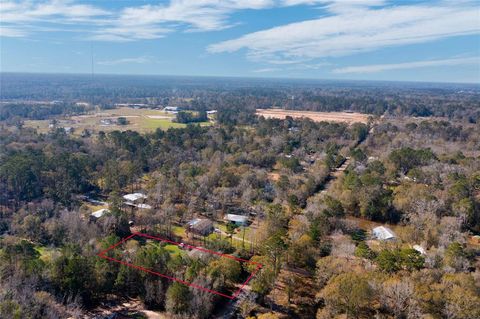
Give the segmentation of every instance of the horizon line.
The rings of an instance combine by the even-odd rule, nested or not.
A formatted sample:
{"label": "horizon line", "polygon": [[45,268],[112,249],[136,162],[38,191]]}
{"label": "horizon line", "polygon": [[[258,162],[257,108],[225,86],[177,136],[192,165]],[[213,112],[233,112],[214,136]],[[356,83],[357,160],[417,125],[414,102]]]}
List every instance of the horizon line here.
{"label": "horizon line", "polygon": [[[259,80],[263,79],[268,80],[315,81],[338,82],[357,82],[380,83],[400,83],[423,84],[465,85],[469,85],[480,86],[480,82],[453,82],[433,81],[411,80],[373,80],[351,79],[321,78],[298,77],[256,76],[246,76],[224,75],[194,75],[152,74],[130,73],[95,73],[95,76],[121,76],[144,77],[171,77],[210,78],[246,79],[252,79]],[[92,77],[91,72],[35,72],[13,71],[0,71],[0,75],[7,74],[22,74],[29,75],[27,74],[40,75],[57,75],[88,76]]]}

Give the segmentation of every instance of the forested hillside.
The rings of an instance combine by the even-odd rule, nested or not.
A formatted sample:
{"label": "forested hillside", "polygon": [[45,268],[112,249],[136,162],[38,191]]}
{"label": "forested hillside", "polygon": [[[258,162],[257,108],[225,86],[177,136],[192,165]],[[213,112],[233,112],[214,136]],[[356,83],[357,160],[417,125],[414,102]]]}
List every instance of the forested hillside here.
{"label": "forested hillside", "polygon": [[[237,88],[220,95],[209,89],[185,91],[176,95],[195,96],[193,100],[170,99],[196,110],[219,109],[209,126],[192,125],[142,133],[128,129],[90,134],[73,134],[53,125],[46,134],[20,124],[24,119],[41,116],[56,119],[71,113],[89,112],[102,106],[72,108],[75,98],[47,111],[30,103],[1,105],[0,143],[0,318],[104,318],[115,313],[134,318],[145,318],[150,311],[174,318],[210,318],[214,317],[269,318],[480,318],[480,134],[478,100],[475,94],[459,98],[456,92],[421,90],[392,100],[386,95],[372,95],[370,89],[354,89],[345,97],[340,97],[342,88],[321,89],[292,87],[265,94]],[[267,119],[255,116],[255,108],[273,105],[305,110],[355,110],[371,114],[367,124],[318,122],[305,118]],[[96,255],[136,232],[168,239],[166,244],[136,236],[108,251],[107,257],[123,261],[124,265]],[[242,288],[234,301],[181,283],[184,282],[229,295]],[[190,250],[190,245],[241,259],[219,258]],[[166,275],[162,278],[124,264],[133,264]],[[196,222],[203,220],[209,231],[193,229]],[[5,99],[20,93],[9,87]],[[177,113],[178,120],[194,116],[190,113]],[[294,99],[284,98],[300,90]],[[31,97],[42,98],[34,89]]]}

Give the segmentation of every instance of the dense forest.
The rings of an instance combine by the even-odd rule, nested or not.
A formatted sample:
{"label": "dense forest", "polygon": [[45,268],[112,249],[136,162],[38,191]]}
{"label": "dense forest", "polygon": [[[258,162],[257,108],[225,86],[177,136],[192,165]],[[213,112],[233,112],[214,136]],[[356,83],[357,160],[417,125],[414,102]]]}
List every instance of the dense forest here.
{"label": "dense forest", "polygon": [[318,111],[335,111],[348,110],[377,115],[385,114],[411,116],[436,116],[462,120],[472,123],[478,122],[480,117],[479,103],[480,93],[478,86],[465,84],[441,84],[390,82],[346,82],[311,80],[252,79],[232,78],[197,77],[122,76],[100,75],[93,78],[87,75],[54,75],[1,73],[3,102],[0,106],[0,119],[15,115],[22,117],[39,119],[45,117],[45,111],[40,111],[37,106],[28,111],[21,101],[28,101],[35,105],[42,101],[56,102],[42,108],[50,108],[52,114],[86,111],[84,107],[68,107],[63,111],[58,111],[58,104],[69,103],[76,101],[87,102],[106,108],[112,108],[117,103],[140,103],[148,106],[167,105],[178,106],[199,111],[215,109],[231,109],[254,110],[258,108],[280,107],[290,109]]}
{"label": "dense forest", "polygon": [[[131,130],[104,132],[87,136],[72,135],[57,127],[44,134],[18,124],[18,118],[54,118],[59,115],[90,112],[88,106],[73,106],[90,95],[88,87],[70,88],[81,80],[59,81],[58,92],[41,93],[44,87],[36,83],[31,91],[22,93],[21,82],[10,81],[2,92],[0,144],[0,318],[102,318],[95,310],[119,300],[138,300],[148,309],[176,318],[207,318],[229,315],[242,318],[480,318],[480,242],[477,238],[480,233],[480,132],[478,91],[461,93],[459,88],[429,88],[352,86],[349,90],[339,84],[322,86],[276,83],[273,89],[241,82],[229,89],[229,81],[200,83],[174,78],[171,84],[157,87],[153,78],[140,91],[120,81],[98,91],[104,104],[128,100],[137,103],[165,103],[199,111],[217,109],[215,125],[203,127],[196,125],[142,133]],[[225,229],[193,240],[193,244],[264,265],[235,301],[100,258],[96,255],[136,231],[176,241],[188,240],[181,227],[195,218],[206,218],[222,224],[227,213],[248,216],[252,224],[246,229],[226,222]],[[135,239],[108,253],[108,257],[128,261],[209,289],[229,294],[245,281],[256,266],[231,259],[204,256],[199,258],[144,239]],[[274,105],[294,109],[331,111],[354,110],[373,115],[367,124],[318,122],[307,119],[267,119],[255,116],[255,109]],[[124,206],[123,193],[144,192],[148,210]],[[92,221],[88,198],[108,204],[108,215]],[[378,225],[395,231],[395,240],[382,241],[371,234]],[[64,102],[40,107],[27,99],[60,99]],[[180,112],[176,119],[192,122],[192,113]],[[184,88],[172,93],[171,85]],[[194,99],[188,103],[178,97]]]}

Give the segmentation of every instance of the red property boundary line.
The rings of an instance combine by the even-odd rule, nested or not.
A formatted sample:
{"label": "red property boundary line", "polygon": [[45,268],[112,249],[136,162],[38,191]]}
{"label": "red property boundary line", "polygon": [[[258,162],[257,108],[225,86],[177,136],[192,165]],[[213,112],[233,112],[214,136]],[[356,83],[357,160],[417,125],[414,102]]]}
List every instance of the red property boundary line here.
{"label": "red property boundary line", "polygon": [[220,292],[196,285],[174,277],[159,273],[143,267],[109,257],[104,254],[136,236],[152,239],[165,242],[179,246],[180,243],[142,233],[133,233],[111,246],[97,254],[101,258],[119,263],[132,268],[141,270],[148,273],[169,279],[183,284],[192,287],[231,299],[235,299],[240,294],[243,289],[253,277],[263,266],[262,264],[244,259],[210,250],[200,247],[195,247],[187,244],[183,244],[184,247],[201,251],[242,262],[244,262],[256,265],[255,269],[237,291],[232,295],[227,295]]}

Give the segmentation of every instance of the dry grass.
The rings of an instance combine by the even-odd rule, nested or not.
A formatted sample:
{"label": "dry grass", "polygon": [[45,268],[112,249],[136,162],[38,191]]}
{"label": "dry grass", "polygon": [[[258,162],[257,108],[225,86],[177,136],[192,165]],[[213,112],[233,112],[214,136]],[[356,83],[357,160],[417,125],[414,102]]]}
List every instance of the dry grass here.
{"label": "dry grass", "polygon": [[324,112],[302,111],[279,109],[257,109],[256,115],[263,116],[266,118],[271,118],[284,119],[288,116],[295,118],[308,118],[316,122],[326,121],[331,122],[341,122],[351,124],[356,122],[367,123],[369,115],[365,114],[358,113],[336,112]]}

